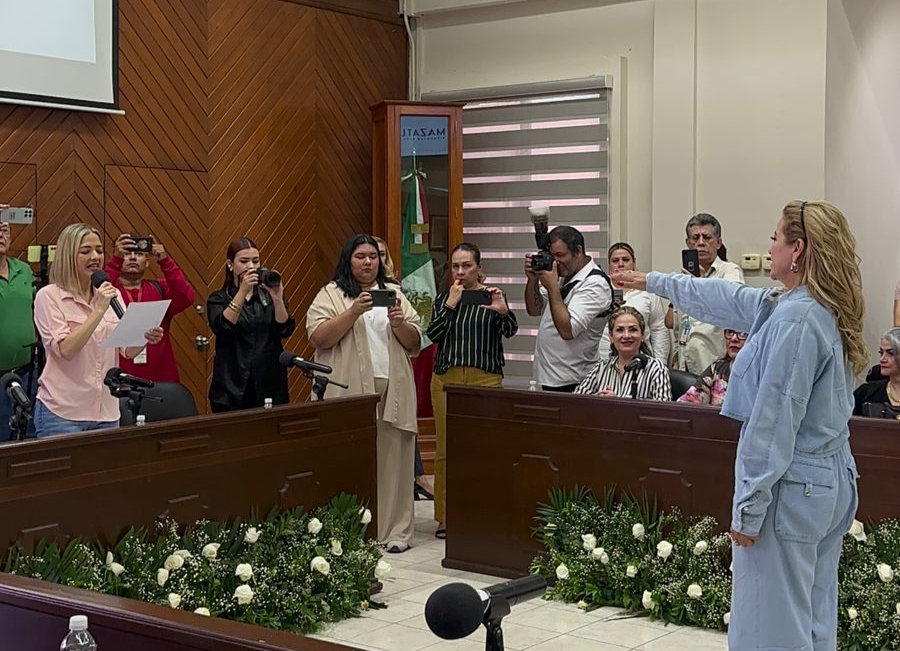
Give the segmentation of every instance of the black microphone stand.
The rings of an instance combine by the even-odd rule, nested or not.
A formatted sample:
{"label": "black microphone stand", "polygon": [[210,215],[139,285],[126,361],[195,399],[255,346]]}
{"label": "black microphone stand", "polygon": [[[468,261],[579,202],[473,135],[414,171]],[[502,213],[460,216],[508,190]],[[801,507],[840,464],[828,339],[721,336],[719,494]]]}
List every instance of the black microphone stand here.
{"label": "black microphone stand", "polygon": [[32,417],[30,408],[24,408],[19,405],[20,404],[13,402],[14,409],[13,413],[10,417],[8,423],[10,431],[9,441],[21,441],[25,439],[28,420]]}
{"label": "black microphone stand", "polygon": [[324,400],[324,396],[328,385],[331,384],[347,389],[348,385],[331,380],[323,375],[317,375],[314,371],[304,368],[302,371],[304,376],[312,380],[313,380],[313,392],[319,401]]}
{"label": "black microphone stand", "polygon": [[501,626],[503,617],[511,613],[511,608],[508,599],[501,595],[492,595],[490,600],[488,609],[484,617],[483,623],[486,628],[486,634],[485,651],[504,651],[504,640]]}
{"label": "black microphone stand", "polygon": [[132,416],[132,420],[136,423],[144,400],[148,400],[161,403],[164,401],[161,397],[146,395],[146,390],[142,388],[125,385],[120,385],[117,387],[110,387],[111,392],[114,397],[118,398],[127,397],[126,407]]}

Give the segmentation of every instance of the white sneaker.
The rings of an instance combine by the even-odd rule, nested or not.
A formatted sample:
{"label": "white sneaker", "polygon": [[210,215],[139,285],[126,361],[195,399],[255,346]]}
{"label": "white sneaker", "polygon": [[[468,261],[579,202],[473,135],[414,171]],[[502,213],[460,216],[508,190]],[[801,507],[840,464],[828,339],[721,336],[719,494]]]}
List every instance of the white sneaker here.
{"label": "white sneaker", "polygon": [[408,543],[400,541],[389,541],[386,545],[386,551],[389,553],[402,553],[408,550],[410,546]]}

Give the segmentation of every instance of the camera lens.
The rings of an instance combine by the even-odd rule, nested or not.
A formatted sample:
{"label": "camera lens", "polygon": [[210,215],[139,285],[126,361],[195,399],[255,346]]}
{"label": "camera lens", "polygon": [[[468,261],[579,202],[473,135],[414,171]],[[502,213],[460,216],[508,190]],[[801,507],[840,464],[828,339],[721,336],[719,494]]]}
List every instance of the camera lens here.
{"label": "camera lens", "polygon": [[280,273],[274,270],[261,269],[259,274],[261,283],[269,287],[275,287],[281,284],[282,279]]}

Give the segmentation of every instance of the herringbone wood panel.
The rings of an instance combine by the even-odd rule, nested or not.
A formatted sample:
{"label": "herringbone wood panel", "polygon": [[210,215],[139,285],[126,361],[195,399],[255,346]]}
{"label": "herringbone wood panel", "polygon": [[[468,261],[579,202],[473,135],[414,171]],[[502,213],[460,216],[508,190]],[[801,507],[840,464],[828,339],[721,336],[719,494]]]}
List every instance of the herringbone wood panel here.
{"label": "herringbone wood panel", "polygon": [[[12,250],[19,255],[31,243],[52,243],[66,224],[81,220],[106,230],[108,248],[120,231],[151,231],[163,242],[193,282],[201,305],[210,291],[220,288],[227,242],[247,234],[259,244],[265,265],[281,270],[298,332],[286,345],[301,354],[310,354],[305,334],[305,312],[316,291],[331,274],[340,246],[349,234],[371,230],[370,106],[381,99],[406,97],[406,36],[392,16],[393,0],[370,3],[339,1],[334,12],[320,8],[328,3],[273,0],[120,0],[120,103],[126,115],[113,116],[0,105],[0,202],[35,206],[35,225],[16,228]],[[204,316],[193,313],[176,318],[173,337],[182,374],[205,409],[209,361],[193,348],[196,334],[210,335]],[[292,374],[292,396],[297,401],[308,393],[307,383]]]}

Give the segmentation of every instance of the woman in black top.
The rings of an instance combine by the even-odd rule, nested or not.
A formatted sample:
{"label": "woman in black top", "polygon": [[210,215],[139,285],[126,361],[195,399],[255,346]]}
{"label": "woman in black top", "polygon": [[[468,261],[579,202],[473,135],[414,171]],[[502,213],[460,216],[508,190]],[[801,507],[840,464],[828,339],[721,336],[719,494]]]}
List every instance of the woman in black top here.
{"label": "woman in black top", "polygon": [[[434,302],[431,321],[426,334],[438,347],[431,387],[436,435],[436,450],[434,462],[435,482],[435,515],[438,525],[435,535],[440,538],[446,537],[445,520],[446,486],[446,399],[443,386],[450,384],[502,387],[502,368],[504,364],[502,337],[510,338],[518,331],[517,321],[500,289],[483,285],[479,248],[473,244],[463,242],[451,251],[451,264],[453,283],[447,292],[439,293]],[[491,299],[488,305],[461,304],[465,290],[484,290]]]}
{"label": "woman in black top", "polygon": [[255,243],[246,237],[231,241],[228,248],[224,283],[222,289],[212,294],[207,302],[209,324],[216,337],[214,366],[209,395],[211,410],[215,413],[263,406],[266,398],[271,398],[274,405],[289,403],[287,369],[279,364],[278,357],[284,349],[281,340],[290,336],[295,330],[295,321],[288,313],[287,305],[283,298],[284,287],[281,282],[271,286],[259,283],[260,255]]}
{"label": "woman in black top", "polygon": [[853,415],[863,415],[863,406],[868,403],[882,405],[890,405],[895,411],[900,409],[900,353],[900,327],[895,327],[884,333],[880,343],[879,354],[879,366],[882,379],[875,381],[866,382],[854,391],[855,405]]}

